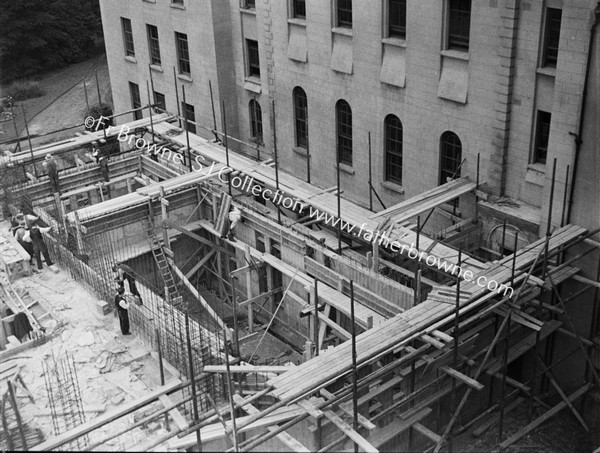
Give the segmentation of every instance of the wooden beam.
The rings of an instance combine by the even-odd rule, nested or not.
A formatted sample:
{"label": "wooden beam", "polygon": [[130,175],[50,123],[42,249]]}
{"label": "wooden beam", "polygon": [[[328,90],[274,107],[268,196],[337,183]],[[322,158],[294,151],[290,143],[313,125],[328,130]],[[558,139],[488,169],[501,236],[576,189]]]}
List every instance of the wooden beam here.
{"label": "wooden beam", "polygon": [[259,300],[265,297],[269,297],[274,294],[278,292],[283,290],[283,287],[278,287],[267,292],[238,303],[238,307],[243,307]]}
{"label": "wooden beam", "polygon": [[196,272],[199,269],[208,262],[209,259],[215,254],[216,250],[214,248],[208,252],[189,272],[185,274],[186,278],[191,278]]}
{"label": "wooden beam", "polygon": [[443,366],[439,369],[454,378],[460,381],[476,390],[480,391],[484,389],[484,385],[464,374],[454,369],[447,366]]}
{"label": "wooden beam", "polygon": [[230,334],[230,330],[208,303],[199,293],[197,289],[193,286],[179,268],[174,264],[172,260],[168,259],[168,262],[171,268],[181,281],[200,303],[210,317],[226,332],[229,337]]}
{"label": "wooden beam", "polygon": [[[361,414],[359,412],[358,416],[358,420],[359,424],[369,430],[375,429],[377,426]],[[337,406],[345,413],[350,416],[353,416],[353,409],[343,404]],[[335,395],[325,389],[321,389],[320,394],[327,399],[331,399],[335,397]]]}
{"label": "wooden beam", "polygon": [[43,451],[52,451],[63,445],[115,420],[131,413],[143,407],[156,400],[161,396],[175,391],[185,386],[181,381],[177,380],[160,387],[143,397],[133,401],[117,409],[78,426],[75,428],[59,435],[55,436],[36,446],[36,450]]}
{"label": "wooden beam", "polygon": [[[176,407],[168,412],[171,417],[177,426],[181,431],[186,430],[189,426],[189,424],[185,418]],[[159,401],[163,404],[164,408],[167,408],[173,406],[173,402],[171,400],[167,395],[164,394],[158,397]]]}
{"label": "wooden beam", "polygon": [[164,227],[168,228],[172,228],[179,231],[183,234],[196,240],[202,243],[210,246],[214,248],[231,256],[236,256],[232,252],[227,249],[217,245],[211,241],[197,234],[190,231],[183,227],[176,224],[169,220],[167,220],[162,222]]}
{"label": "wooden beam", "polygon": [[[536,428],[553,416],[567,407],[566,401],[562,401],[524,427],[516,433],[504,441],[499,445],[500,449],[505,449]],[[587,392],[592,387],[592,383],[587,383],[578,390],[569,396],[567,400],[572,403]]]}
{"label": "wooden beam", "polygon": [[368,452],[377,453],[380,451],[357,432],[340,417],[331,410],[323,411],[324,416],[328,419],[339,428],[342,432],[359,446],[363,451]]}
{"label": "wooden beam", "polygon": [[[276,433],[276,437],[294,452],[310,452],[310,450],[303,445],[295,438],[285,431],[282,432],[277,434]],[[243,408],[249,415],[253,415],[261,412],[257,408],[250,404],[246,404]],[[243,404],[244,400],[241,396],[236,394],[232,397],[237,404]],[[267,427],[267,431],[272,432],[276,431],[278,428],[270,426],[271,427]]]}
{"label": "wooden beam", "polygon": [[573,275],[572,278],[573,279],[579,282],[596,287],[596,288],[600,288],[600,282],[595,281],[578,275]]}
{"label": "wooden beam", "polygon": [[[284,373],[293,369],[293,367],[285,366],[272,366],[234,365],[230,365],[230,373],[274,373],[279,374]],[[226,365],[207,365],[203,369],[204,372],[222,373],[227,373]]]}
{"label": "wooden beam", "polygon": [[417,431],[422,434],[426,437],[431,440],[436,444],[441,440],[441,436],[435,433],[431,430],[423,425],[419,422],[415,422],[412,427]]}

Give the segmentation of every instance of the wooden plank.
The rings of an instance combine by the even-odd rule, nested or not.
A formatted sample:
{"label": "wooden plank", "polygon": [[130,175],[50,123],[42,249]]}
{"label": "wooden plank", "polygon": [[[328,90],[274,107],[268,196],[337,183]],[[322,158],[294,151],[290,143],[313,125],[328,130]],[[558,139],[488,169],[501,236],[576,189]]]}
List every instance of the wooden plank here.
{"label": "wooden plank", "polygon": [[373,446],[373,445],[357,432],[340,417],[331,410],[325,410],[323,413],[327,419],[333,423],[347,436],[359,446],[363,451],[368,452],[377,453],[380,451]]}
{"label": "wooden plank", "polygon": [[161,395],[170,393],[183,386],[182,382],[177,380],[156,389],[147,395],[131,402],[117,409],[78,426],[75,428],[59,435],[55,436],[36,446],[36,450],[43,451],[52,451],[67,443],[115,420],[135,411],[158,399]]}
{"label": "wooden plank", "polygon": [[428,416],[433,410],[429,408],[423,408],[409,418],[400,421],[396,420],[393,421],[384,427],[373,431],[370,433],[369,440],[374,446],[379,447],[390,441]]}
{"label": "wooden plank", "polygon": [[[293,451],[298,452],[309,452],[311,451],[302,444],[295,438],[285,431],[277,434],[276,437],[281,441],[289,448]],[[250,404],[247,404],[242,407],[249,415],[253,415],[261,412],[257,408]],[[241,396],[236,394],[232,397],[237,404],[243,404],[244,400]],[[267,427],[267,431],[272,432],[278,429],[271,426]]]}
{"label": "wooden plank", "polygon": [[[357,416],[359,424],[365,428],[369,430],[375,429],[376,425],[374,424],[368,419],[364,416],[358,412]],[[354,412],[353,413],[353,408],[349,407],[348,404],[338,404],[338,408],[350,416],[353,416]],[[321,389],[320,394],[327,399],[331,399],[335,397],[335,395],[325,389]]]}
{"label": "wooden plank", "polygon": [[437,340],[426,334],[425,334],[421,336],[422,340],[427,343],[430,344],[438,349],[443,349],[446,345],[446,344],[442,342]]}
{"label": "wooden plank", "polygon": [[[169,414],[177,426],[181,431],[186,430],[189,426],[189,424],[185,418],[178,409],[175,408],[168,412]],[[173,405],[173,403],[169,397],[165,393],[158,398],[165,408],[169,407]]]}
{"label": "wooden plank", "polygon": [[[504,441],[498,446],[502,449],[504,449],[511,445],[530,432],[542,424],[550,418],[567,407],[567,402],[562,401],[527,425]],[[592,386],[591,382],[583,386],[578,390],[569,396],[567,400],[572,403],[587,392]]]}
{"label": "wooden plank", "polygon": [[415,423],[414,423],[412,427],[417,431],[434,442],[436,445],[441,440],[441,436],[435,433],[431,430],[420,423],[419,422]]}
{"label": "wooden plank", "polygon": [[[257,366],[249,365],[230,365],[229,369],[231,373],[274,373],[279,374],[284,373],[289,371],[294,367],[284,366],[277,366],[261,365]],[[227,373],[227,369],[226,365],[206,365],[203,369],[204,372],[222,373]]]}
{"label": "wooden plank", "polygon": [[480,391],[484,389],[484,385],[464,374],[454,369],[447,366],[443,366],[439,368],[439,369],[454,378],[460,381],[476,390]]}

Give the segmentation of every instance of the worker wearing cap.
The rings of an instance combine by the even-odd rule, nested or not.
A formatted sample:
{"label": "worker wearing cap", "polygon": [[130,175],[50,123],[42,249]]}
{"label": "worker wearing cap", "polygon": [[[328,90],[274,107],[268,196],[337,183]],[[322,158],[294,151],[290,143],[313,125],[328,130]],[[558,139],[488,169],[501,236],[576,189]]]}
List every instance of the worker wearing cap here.
{"label": "worker wearing cap", "polygon": [[57,163],[53,156],[50,154],[45,155],[45,164],[50,182],[51,189],[53,193],[60,193],[59,182],[58,170]]}

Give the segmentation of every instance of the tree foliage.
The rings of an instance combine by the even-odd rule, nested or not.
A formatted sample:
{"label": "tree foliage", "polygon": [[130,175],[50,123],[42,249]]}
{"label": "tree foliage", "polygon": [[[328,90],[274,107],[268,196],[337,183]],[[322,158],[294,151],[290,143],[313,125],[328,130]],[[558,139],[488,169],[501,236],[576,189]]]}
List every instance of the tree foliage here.
{"label": "tree foliage", "polygon": [[5,83],[18,78],[24,78],[46,70],[85,60],[91,56],[94,48],[94,37],[99,25],[99,15],[98,0],[0,0],[0,80]]}

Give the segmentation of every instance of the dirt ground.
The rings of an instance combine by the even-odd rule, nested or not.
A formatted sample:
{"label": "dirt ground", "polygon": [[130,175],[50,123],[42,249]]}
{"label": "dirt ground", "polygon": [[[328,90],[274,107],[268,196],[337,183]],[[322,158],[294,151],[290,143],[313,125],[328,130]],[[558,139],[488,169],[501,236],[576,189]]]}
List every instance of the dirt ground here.
{"label": "dirt ground", "polygon": [[[56,273],[45,267],[40,273],[17,279],[12,286],[21,294],[28,293],[31,298],[39,301],[52,311],[56,321],[46,317],[42,323],[47,329],[46,333],[51,339],[46,343],[13,356],[10,360],[17,360],[18,364],[23,366],[21,373],[25,383],[35,399],[35,404],[24,398],[20,398],[21,412],[25,423],[39,427],[47,438],[54,435],[47,390],[43,376],[42,362],[52,357],[59,359],[69,352],[74,359],[86,420],[90,420],[121,405],[146,395],[150,391],[160,386],[158,362],[150,356],[150,351],[133,335],[124,337],[120,332],[117,318],[112,313],[102,317],[95,305],[96,299],[76,282],[63,269]],[[103,449],[120,451],[134,447],[158,435],[166,433],[163,418],[156,422],[148,424],[144,429],[136,428],[124,435],[106,444]],[[112,431],[128,426],[141,417],[136,414],[124,418],[92,433],[90,441],[99,440]],[[7,222],[0,222],[0,232],[4,235],[8,227]],[[166,382],[172,380],[173,376],[166,372]],[[163,407],[158,402],[156,408]]]}
{"label": "dirt ground", "polygon": [[[44,96],[27,100],[22,103],[24,107],[30,134],[34,136],[46,133],[82,123],[87,106],[85,97],[84,82],[88,93],[88,100],[91,106],[98,102],[98,93],[95,76],[97,72],[102,102],[112,104],[112,98],[109,79],[106,55],[102,53],[91,59],[50,72],[39,77],[38,81],[45,92]],[[7,141],[16,137],[13,121],[0,122],[0,141]],[[25,123],[20,101],[14,108],[16,115],[17,128],[22,139],[26,137]],[[34,146],[72,136],[75,131],[71,130],[44,138],[34,138],[32,142]],[[5,96],[7,87],[0,87],[0,97]],[[21,146],[28,146],[28,142],[24,141]]]}

